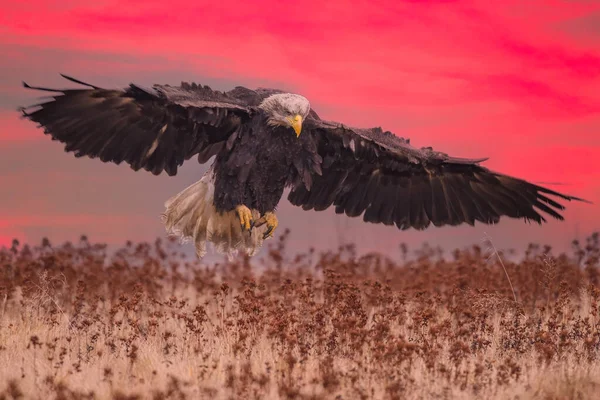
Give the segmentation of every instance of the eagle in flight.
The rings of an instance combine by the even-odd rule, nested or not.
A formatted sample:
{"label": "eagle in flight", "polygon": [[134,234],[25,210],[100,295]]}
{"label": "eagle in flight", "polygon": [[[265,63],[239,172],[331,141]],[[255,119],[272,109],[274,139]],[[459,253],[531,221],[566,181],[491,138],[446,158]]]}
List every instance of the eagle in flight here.
{"label": "eagle in flight", "polygon": [[118,164],[125,162],[135,170],[144,169],[156,175],[164,171],[172,176],[185,161],[197,155],[198,163],[205,163],[215,156],[212,165],[200,180],[166,201],[162,219],[169,234],[193,240],[199,257],[206,253],[206,243],[211,242],[217,251],[231,255],[241,251],[251,255],[256,253],[265,239],[272,237],[278,224],[275,210],[286,188],[290,188],[289,202],[306,210],[325,210],[333,205],[336,213],[362,217],[365,222],[394,225],[401,230],[476,223],[495,224],[503,216],[541,223],[546,221],[544,213],[560,220],[564,206],[554,199],[581,200],[517,178],[494,172],[480,165],[487,158],[471,159],[452,157],[429,147],[415,148],[408,141],[380,128],[360,129],[321,119],[303,96],[272,89],[261,88],[254,90],[239,86],[227,92],[216,91],[207,86],[183,83],[179,86],[157,85],[147,89],[134,84],[123,90],[105,89],[62,75],[67,79],[85,87],[76,89],[53,89],[29,86],[24,82],[24,87],[56,93],[48,101],[19,109],[25,117],[39,124],[52,138],[66,144],[65,151]]}

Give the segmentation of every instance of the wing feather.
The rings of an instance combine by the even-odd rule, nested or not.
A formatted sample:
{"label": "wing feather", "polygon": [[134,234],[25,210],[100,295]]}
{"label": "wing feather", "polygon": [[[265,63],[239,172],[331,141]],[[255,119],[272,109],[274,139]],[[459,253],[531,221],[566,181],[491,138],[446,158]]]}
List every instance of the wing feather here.
{"label": "wing feather", "polygon": [[407,229],[411,226],[410,221],[410,194],[412,182],[409,178],[405,176],[401,176],[397,188],[397,202],[394,209],[394,219],[396,226],[400,229]]}
{"label": "wing feather", "polygon": [[449,210],[452,206],[445,194],[440,177],[436,175],[430,176],[430,180],[432,195],[432,202],[434,210],[434,217],[432,221],[436,226],[440,226],[448,224],[452,225],[451,213]]}
{"label": "wing feather", "polygon": [[449,183],[447,177],[443,176],[438,178],[448,206],[449,216],[449,224],[453,226],[458,225],[463,222],[473,226],[474,220],[461,200],[456,194],[453,188]]}
{"label": "wing feather", "polygon": [[334,204],[336,213],[343,213],[352,217],[363,215],[364,222],[394,224],[400,229],[424,229],[432,224],[436,226],[468,224],[473,226],[476,221],[486,224],[495,224],[503,216],[541,223],[547,221],[541,213],[549,215],[556,219],[562,219],[560,212],[565,206],[549,197],[558,197],[564,200],[585,200],[530,183],[526,181],[491,171],[479,165],[488,158],[463,158],[453,157],[428,147],[416,148],[410,145],[410,141],[377,128],[367,129],[352,128],[333,122],[307,118],[303,130],[311,135],[317,144],[315,154],[321,157],[320,176],[314,175],[310,191],[299,185],[293,185],[289,197],[291,203],[306,209],[323,210]]}
{"label": "wing feather", "polygon": [[33,106],[20,108],[24,117],[38,123],[51,138],[65,144],[65,151],[74,153],[76,157],[86,156],[117,164],[125,161],[133,170],[145,169],[157,175],[164,171],[174,176],[183,162],[197,154],[199,162],[205,162],[223,148],[222,144],[237,130],[242,120],[249,116],[249,108],[240,98],[213,90],[207,86],[183,83],[178,87],[166,85],[155,85],[150,89],[133,84],[124,90],[103,89],[68,76],[62,76],[70,81],[87,87],[83,89],[55,89],[36,87],[24,83],[25,88],[47,91],[55,93],[50,100]]}

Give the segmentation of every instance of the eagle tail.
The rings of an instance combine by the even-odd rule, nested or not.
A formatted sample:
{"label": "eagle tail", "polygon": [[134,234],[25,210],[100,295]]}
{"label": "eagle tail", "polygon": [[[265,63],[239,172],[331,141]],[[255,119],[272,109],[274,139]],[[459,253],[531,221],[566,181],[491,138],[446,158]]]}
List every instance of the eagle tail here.
{"label": "eagle tail", "polygon": [[[179,237],[182,242],[193,241],[199,258],[203,257],[207,251],[207,242],[211,243],[216,252],[226,255],[231,259],[240,251],[250,256],[255,255],[261,248],[263,241],[263,234],[266,229],[266,225],[253,229],[249,232],[243,232],[240,225],[239,219],[235,211],[221,212],[217,211],[213,203],[214,195],[214,175],[211,168],[201,179],[165,202],[166,211],[161,216],[168,235]],[[260,219],[260,213],[256,210],[252,210],[254,220]]]}

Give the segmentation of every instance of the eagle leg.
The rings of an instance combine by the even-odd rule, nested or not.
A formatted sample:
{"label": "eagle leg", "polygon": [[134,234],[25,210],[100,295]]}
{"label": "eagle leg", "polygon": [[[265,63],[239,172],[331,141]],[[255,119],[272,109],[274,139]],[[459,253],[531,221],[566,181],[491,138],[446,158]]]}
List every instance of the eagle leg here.
{"label": "eagle leg", "polygon": [[251,230],[254,225],[254,222],[252,218],[252,213],[250,209],[246,206],[242,204],[237,206],[235,210],[239,218],[242,231],[247,230]]}
{"label": "eagle leg", "polygon": [[263,235],[263,240],[269,237],[273,237],[274,231],[278,225],[278,220],[275,214],[271,211],[267,211],[254,225],[255,227],[259,227],[266,223],[267,225],[267,229]]}

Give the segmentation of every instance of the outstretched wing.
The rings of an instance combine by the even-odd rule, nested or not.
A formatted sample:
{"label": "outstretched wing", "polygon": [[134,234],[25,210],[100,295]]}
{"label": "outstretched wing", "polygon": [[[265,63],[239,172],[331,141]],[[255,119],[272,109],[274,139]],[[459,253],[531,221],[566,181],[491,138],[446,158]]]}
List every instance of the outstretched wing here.
{"label": "outstretched wing", "polygon": [[582,200],[516,178],[493,172],[478,165],[487,159],[467,159],[455,158],[428,148],[414,148],[409,142],[379,128],[367,129],[348,128],[336,123],[308,118],[302,128],[313,135],[318,153],[322,158],[321,175],[314,174],[310,188],[300,184],[295,184],[288,198],[291,203],[306,210],[323,210],[333,205],[336,212],[355,217],[364,213],[363,221],[396,226],[401,229],[425,229],[431,224],[438,226],[467,223],[471,225],[476,221],[488,224],[497,223],[501,216],[531,220],[538,222],[546,221],[541,212],[548,214],[557,219],[563,219],[558,211],[565,208],[551,196],[569,200]]}
{"label": "outstretched wing", "polygon": [[132,84],[125,90],[103,89],[63,75],[67,79],[88,87],[84,89],[66,89],[62,90],[33,87],[23,83],[26,88],[48,91],[57,93],[52,100],[20,109],[25,117],[40,124],[52,138],[66,144],[65,151],[74,152],[77,157],[85,156],[119,164],[125,160],[135,171],[143,168],[158,176],[164,169],[169,175],[175,175],[179,166],[186,160],[197,154],[199,162],[205,162],[223,148],[228,138],[249,115],[250,109],[242,99],[228,94],[214,91],[207,86],[183,83],[178,88],[167,85],[155,85],[150,90]]}

